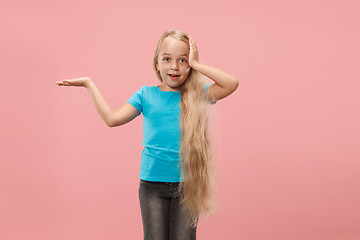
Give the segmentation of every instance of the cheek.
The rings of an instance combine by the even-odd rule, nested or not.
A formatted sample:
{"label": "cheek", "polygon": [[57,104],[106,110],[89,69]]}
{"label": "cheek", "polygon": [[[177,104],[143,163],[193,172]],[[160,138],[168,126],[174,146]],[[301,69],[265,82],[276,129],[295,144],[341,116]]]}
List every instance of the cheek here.
{"label": "cheek", "polygon": [[188,76],[190,72],[191,68],[187,68],[185,72],[186,75]]}
{"label": "cheek", "polygon": [[187,75],[189,73],[191,68],[190,67],[186,67],[184,70],[184,71]]}

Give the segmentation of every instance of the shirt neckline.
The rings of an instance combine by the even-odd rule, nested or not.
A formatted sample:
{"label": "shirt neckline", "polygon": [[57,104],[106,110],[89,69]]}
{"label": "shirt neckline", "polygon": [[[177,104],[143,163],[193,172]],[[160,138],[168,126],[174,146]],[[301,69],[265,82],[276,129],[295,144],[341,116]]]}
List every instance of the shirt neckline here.
{"label": "shirt neckline", "polygon": [[156,88],[161,92],[168,93],[169,92],[180,93],[180,91],[164,91],[159,88],[159,85],[157,85]]}

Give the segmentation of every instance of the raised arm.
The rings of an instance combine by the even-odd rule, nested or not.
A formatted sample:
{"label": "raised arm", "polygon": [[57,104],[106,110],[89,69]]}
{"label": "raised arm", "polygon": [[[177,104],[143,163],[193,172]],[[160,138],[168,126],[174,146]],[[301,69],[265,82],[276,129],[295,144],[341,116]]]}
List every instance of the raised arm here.
{"label": "raised arm", "polygon": [[217,101],[224,98],[228,96],[236,90],[239,84],[239,80],[230,74],[218,68],[199,63],[195,65],[194,64],[193,68],[205,75],[214,81],[215,83],[211,84],[208,89],[208,98]]}
{"label": "raised arm", "polygon": [[83,78],[78,78],[69,80],[65,80],[55,83],[59,86],[79,86],[86,87],[90,95],[94,105],[98,113],[103,120],[107,126],[112,127],[119,126],[129,122],[135,118],[139,114],[138,110],[129,103],[125,103],[119,108],[115,110],[112,109],[105,100],[98,89],[95,84],[90,78],[86,77],[81,77]]}
{"label": "raised arm", "polygon": [[208,89],[208,97],[209,99],[217,101],[224,98],[228,96],[236,90],[239,84],[238,79],[232,75],[218,68],[206,65],[199,62],[199,56],[196,44],[190,35],[189,40],[190,49],[189,58],[189,64],[192,68],[208,77],[214,81],[215,83],[211,85]]}

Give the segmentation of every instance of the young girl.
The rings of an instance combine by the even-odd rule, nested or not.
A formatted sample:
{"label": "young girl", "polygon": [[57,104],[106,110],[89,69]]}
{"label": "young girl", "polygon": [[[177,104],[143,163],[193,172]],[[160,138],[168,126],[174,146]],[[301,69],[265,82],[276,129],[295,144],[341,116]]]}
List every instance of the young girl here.
{"label": "young girl", "polygon": [[[115,127],[128,123],[143,112],[143,149],[141,157],[139,197],[143,226],[144,239],[196,239],[196,230],[200,213],[205,213],[210,210],[209,203],[212,197],[212,166],[211,162],[212,152],[209,136],[208,127],[209,116],[208,111],[209,103],[213,104],[234,92],[238,86],[238,80],[230,74],[217,68],[200,63],[197,47],[190,35],[178,30],[167,30],[161,37],[157,45],[153,59],[153,67],[161,84],[156,86],[143,86],[120,107],[114,110],[108,105],[91,79],[86,77],[56,82],[57,86],[82,86],[87,88],[97,111],[104,121],[110,127]],[[213,80],[213,84],[205,84],[204,75]]]}

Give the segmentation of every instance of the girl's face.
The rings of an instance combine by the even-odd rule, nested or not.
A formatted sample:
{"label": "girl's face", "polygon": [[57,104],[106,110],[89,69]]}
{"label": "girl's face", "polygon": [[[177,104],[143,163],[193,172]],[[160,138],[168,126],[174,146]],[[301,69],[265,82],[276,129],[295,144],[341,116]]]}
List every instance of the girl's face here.
{"label": "girl's face", "polygon": [[[169,91],[179,91],[182,83],[184,83],[188,76],[190,71],[190,67],[188,63],[189,49],[188,45],[182,41],[176,39],[172,37],[168,37],[163,40],[161,45],[158,60],[155,67],[159,70],[161,77],[163,81],[161,87],[162,90]],[[178,75],[174,77],[169,75]]]}

